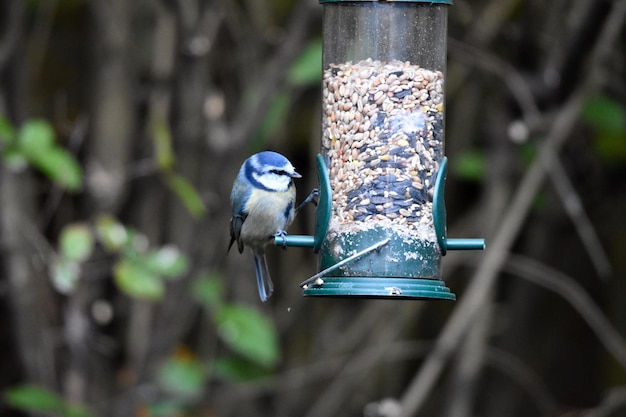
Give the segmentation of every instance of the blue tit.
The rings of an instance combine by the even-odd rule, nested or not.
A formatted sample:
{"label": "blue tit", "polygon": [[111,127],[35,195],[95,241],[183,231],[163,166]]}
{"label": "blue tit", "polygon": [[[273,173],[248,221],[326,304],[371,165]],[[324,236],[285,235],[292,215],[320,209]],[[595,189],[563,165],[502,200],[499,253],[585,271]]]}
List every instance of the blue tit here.
{"label": "blue tit", "polygon": [[236,240],[239,253],[243,252],[244,244],[250,247],[253,251],[258,289],[261,300],[266,301],[273,292],[273,286],[268,269],[265,253],[265,246],[273,240],[276,235],[285,235],[285,230],[292,221],[295,214],[294,206],[296,191],[292,178],[302,178],[287,158],[277,152],[265,151],[251,156],[243,164],[233,185],[230,198],[232,210],[232,216],[230,222],[230,234],[231,238],[228,251]]}

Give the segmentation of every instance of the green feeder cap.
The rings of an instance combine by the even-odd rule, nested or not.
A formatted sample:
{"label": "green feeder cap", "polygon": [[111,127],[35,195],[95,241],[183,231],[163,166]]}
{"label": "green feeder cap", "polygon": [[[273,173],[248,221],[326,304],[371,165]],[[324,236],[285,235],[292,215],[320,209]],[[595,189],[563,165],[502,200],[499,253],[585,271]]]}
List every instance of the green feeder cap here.
{"label": "green feeder cap", "polygon": [[303,292],[303,296],[348,297],[388,299],[427,299],[456,300],[455,295],[445,285],[442,281],[433,279],[362,277],[333,277],[331,278],[322,278],[318,281],[307,285]]}
{"label": "green feeder cap", "polygon": [[[345,238],[343,250],[351,255],[342,259],[338,259],[331,255],[328,247],[324,244],[321,254],[321,266],[328,266],[317,274],[301,283],[304,296],[312,296],[399,299],[434,299],[455,300],[454,294],[437,278],[441,256],[437,245],[427,245],[416,242],[412,245],[403,244],[396,236],[385,237],[385,233],[379,234],[376,229]],[[390,262],[398,253],[411,253],[415,260],[411,262],[395,260]],[[357,250],[365,244],[371,244],[367,248]],[[354,271],[364,271],[366,275],[360,275]]]}

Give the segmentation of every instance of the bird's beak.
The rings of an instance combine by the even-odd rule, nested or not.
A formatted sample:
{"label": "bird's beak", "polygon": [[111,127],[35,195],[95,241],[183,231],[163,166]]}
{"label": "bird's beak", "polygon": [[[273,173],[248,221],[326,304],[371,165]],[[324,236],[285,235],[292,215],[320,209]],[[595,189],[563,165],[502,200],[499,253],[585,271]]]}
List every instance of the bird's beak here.
{"label": "bird's beak", "polygon": [[295,171],[294,171],[289,175],[293,178],[301,178],[302,176],[302,175]]}

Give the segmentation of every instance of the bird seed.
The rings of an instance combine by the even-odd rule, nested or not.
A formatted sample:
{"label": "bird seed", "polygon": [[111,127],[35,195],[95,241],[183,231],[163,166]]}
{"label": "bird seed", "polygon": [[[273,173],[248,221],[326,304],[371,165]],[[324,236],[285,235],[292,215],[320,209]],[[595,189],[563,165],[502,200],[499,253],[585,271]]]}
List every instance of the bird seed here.
{"label": "bird seed", "polygon": [[346,226],[367,227],[366,223],[374,221],[382,225],[401,228],[428,240],[436,241],[432,213],[433,186],[443,155],[443,118],[444,78],[442,72],[428,70],[408,62],[394,61],[385,62],[368,59],[355,63],[332,64],[323,71],[323,98],[322,149],[328,168],[333,197],[331,229]]}

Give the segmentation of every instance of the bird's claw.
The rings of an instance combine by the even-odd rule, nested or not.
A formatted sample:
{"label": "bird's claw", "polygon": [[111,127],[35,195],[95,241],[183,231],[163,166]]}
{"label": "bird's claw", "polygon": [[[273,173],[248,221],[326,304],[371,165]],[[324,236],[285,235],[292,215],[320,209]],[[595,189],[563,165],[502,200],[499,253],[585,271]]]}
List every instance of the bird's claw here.
{"label": "bird's claw", "polygon": [[287,242],[286,238],[287,234],[284,230],[279,230],[275,235],[275,237],[278,237],[282,238],[282,247],[285,251],[287,248]]}
{"label": "bird's claw", "polygon": [[297,212],[305,206],[306,204],[311,203],[317,207],[318,203],[317,198],[318,198],[320,193],[318,188],[314,188],[310,193],[304,201],[299,205],[298,206],[295,211]]}
{"label": "bird's claw", "polygon": [[318,198],[320,194],[320,193],[319,189],[315,188],[316,189],[313,189],[305,201],[305,202],[309,202],[316,206],[317,208],[318,202]]}

